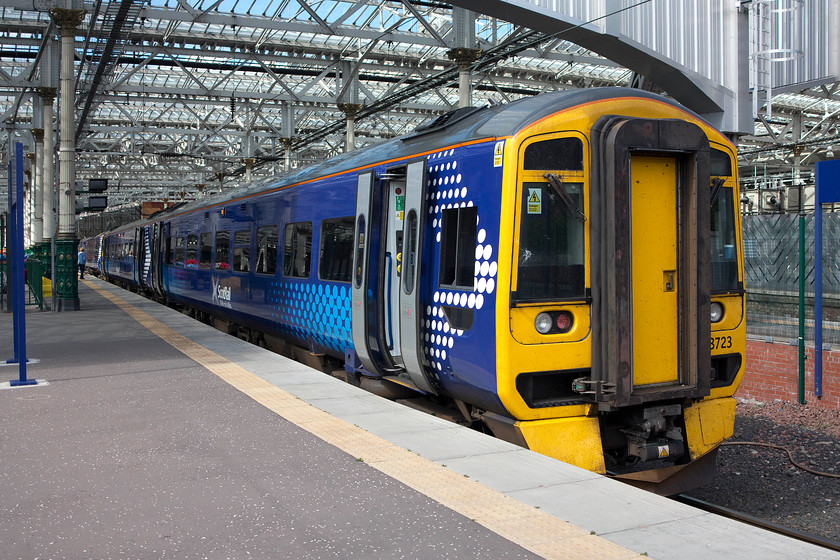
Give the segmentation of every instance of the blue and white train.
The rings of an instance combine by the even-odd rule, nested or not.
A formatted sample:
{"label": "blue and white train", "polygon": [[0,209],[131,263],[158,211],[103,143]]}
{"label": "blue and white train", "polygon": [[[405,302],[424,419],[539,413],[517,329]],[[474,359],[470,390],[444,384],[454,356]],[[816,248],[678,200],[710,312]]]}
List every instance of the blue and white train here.
{"label": "blue and white train", "polygon": [[659,491],[672,492],[694,483],[713,466],[718,445],[733,434],[735,392],[744,370],[744,297],[736,155],[731,141],[696,115],[668,99],[635,90],[611,88],[545,94],[497,107],[460,109],[446,114],[404,136],[253,185],[179,206],[88,240],[90,265],[111,281],[179,307],[253,341],[316,359],[327,368],[343,365],[348,378],[447,405],[465,422],[544,454],[598,472],[658,483]]}

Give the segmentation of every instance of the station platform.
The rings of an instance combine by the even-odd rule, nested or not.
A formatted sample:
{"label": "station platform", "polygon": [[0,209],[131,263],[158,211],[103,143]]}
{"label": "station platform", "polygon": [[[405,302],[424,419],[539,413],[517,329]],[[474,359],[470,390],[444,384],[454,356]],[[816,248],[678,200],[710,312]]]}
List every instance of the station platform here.
{"label": "station platform", "polygon": [[[33,558],[575,558],[622,559],[645,557],[664,559],[753,558],[839,558],[836,553],[725,519],[565,464],[368,393],[329,376],[215,330],[180,313],[94,278],[80,282],[81,311],[60,313],[26,313],[30,378],[46,381],[36,386],[0,390],[0,558]],[[0,357],[12,357],[12,319],[0,314]],[[0,366],[0,381],[17,378],[17,365]]]}

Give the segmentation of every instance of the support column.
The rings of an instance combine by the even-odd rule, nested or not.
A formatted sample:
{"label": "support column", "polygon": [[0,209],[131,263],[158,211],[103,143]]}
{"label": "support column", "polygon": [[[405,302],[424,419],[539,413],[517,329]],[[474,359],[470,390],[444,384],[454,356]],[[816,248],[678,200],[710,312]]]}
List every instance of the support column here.
{"label": "support column", "polygon": [[55,153],[54,114],[53,103],[58,89],[51,87],[39,87],[37,91],[43,103],[43,148],[41,160],[41,173],[43,189],[43,235],[41,253],[45,277],[52,277],[52,244],[55,231],[55,217],[54,213],[55,201]]}
{"label": "support column", "polygon": [[338,106],[346,115],[346,131],[345,152],[349,152],[355,150],[355,115],[362,107],[362,105],[357,103],[339,103]]}
{"label": "support column", "polygon": [[61,42],[60,104],[59,193],[59,213],[58,230],[56,236],[56,285],[53,287],[57,294],[57,311],[77,310],[80,308],[78,293],[77,260],[78,240],[76,234],[75,197],[75,163],[74,72],[74,45],[76,30],[83,20],[86,11],[54,8],[51,12],[51,16],[60,30]]}
{"label": "support column", "polygon": [[295,117],[294,106],[287,102],[283,102],[282,106],[281,141],[284,147],[284,171],[289,171],[291,168],[290,156],[291,158],[291,146],[295,132]]}
{"label": "support column", "polygon": [[256,158],[249,157],[242,160],[245,165],[245,183],[251,183],[252,179],[252,168]]}
{"label": "support column", "polygon": [[284,147],[284,171],[289,171],[291,168],[291,152],[292,138],[282,138],[281,140]]}
{"label": "support column", "polygon": [[35,152],[26,152],[25,157],[29,160],[29,164],[24,170],[25,179],[24,186],[25,191],[24,222],[24,247],[31,250],[32,246],[34,223],[35,189]]}
{"label": "support column", "polygon": [[40,261],[41,258],[41,250],[43,242],[43,221],[44,199],[43,169],[44,153],[44,128],[33,128],[32,133],[35,143],[35,159],[32,167],[34,200],[32,238],[31,240],[33,253]]}
{"label": "support column", "polygon": [[459,108],[462,108],[471,106],[471,90],[470,67],[481,55],[481,49],[461,48],[457,48],[447,51],[447,56],[458,64],[459,72]]}

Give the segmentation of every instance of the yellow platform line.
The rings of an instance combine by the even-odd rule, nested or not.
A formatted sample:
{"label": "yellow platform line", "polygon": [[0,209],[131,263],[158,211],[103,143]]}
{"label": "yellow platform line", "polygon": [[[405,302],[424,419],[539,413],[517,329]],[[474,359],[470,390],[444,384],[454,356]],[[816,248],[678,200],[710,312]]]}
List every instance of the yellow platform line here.
{"label": "yellow platform line", "polygon": [[406,450],[380,437],[320,410],[216,353],[196,343],[109,291],[86,279],[85,284],[113,303],[154,334],[234,387],[278,415],[372,467],[452,510],[480,524],[510,541],[546,559],[620,559],[641,558],[638,554],[568,523]]}

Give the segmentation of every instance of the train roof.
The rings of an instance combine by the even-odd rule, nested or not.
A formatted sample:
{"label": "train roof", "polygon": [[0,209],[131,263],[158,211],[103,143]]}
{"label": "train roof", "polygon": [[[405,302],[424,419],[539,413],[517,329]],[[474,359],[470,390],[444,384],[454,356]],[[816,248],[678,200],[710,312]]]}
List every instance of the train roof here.
{"label": "train roof", "polygon": [[[673,101],[658,95],[631,88],[594,88],[588,89],[560,91],[521,99],[507,104],[488,107],[458,109],[437,117],[421,125],[411,133],[368,147],[338,155],[316,165],[291,171],[198,200],[180,204],[155,214],[152,221],[210,206],[218,205],[247,196],[270,190],[313,180],[352,169],[363,168],[380,162],[404,158],[452,145],[483,139],[511,136],[521,129],[551,114],[586,103],[620,97],[648,98],[669,104],[702,119],[694,113]],[[133,227],[150,220],[146,219],[120,227],[116,231]]]}

